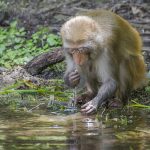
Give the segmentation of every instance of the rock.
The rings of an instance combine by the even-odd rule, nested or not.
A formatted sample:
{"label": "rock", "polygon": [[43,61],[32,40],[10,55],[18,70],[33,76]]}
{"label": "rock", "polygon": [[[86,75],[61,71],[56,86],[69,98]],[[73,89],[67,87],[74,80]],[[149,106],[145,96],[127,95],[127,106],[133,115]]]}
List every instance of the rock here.
{"label": "rock", "polygon": [[5,72],[9,70],[3,67],[0,67],[0,73],[1,75],[4,71]]}

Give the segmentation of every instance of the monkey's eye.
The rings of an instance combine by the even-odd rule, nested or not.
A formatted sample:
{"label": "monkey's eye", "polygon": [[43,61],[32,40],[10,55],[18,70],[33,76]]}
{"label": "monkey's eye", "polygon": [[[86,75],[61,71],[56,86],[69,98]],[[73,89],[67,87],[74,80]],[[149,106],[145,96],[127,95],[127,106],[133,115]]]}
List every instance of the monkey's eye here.
{"label": "monkey's eye", "polygon": [[69,56],[71,56],[72,58],[73,54],[74,53],[69,52],[67,52]]}
{"label": "monkey's eye", "polygon": [[68,53],[72,55],[72,53],[73,55],[76,50],[77,49],[75,49],[69,48],[67,51]]}
{"label": "monkey's eye", "polygon": [[73,53],[74,55],[75,50],[70,48],[65,48],[65,52],[66,51],[68,55],[72,57]]}

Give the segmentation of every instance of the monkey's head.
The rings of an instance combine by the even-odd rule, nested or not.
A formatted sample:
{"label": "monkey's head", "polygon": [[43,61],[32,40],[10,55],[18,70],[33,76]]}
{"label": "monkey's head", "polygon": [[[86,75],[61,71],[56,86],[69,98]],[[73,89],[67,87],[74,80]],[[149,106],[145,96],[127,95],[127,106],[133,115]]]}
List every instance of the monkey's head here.
{"label": "monkey's head", "polygon": [[[64,24],[61,29],[61,35],[62,37],[64,50],[67,49],[73,50],[73,54],[69,51],[66,52],[73,56],[72,57],[76,64],[81,65],[85,64],[88,59],[90,59],[90,53],[93,54],[95,53],[93,52],[96,47],[96,37],[98,30],[98,26],[96,22],[92,19],[86,16],[78,16],[71,19]],[[84,48],[84,50],[80,51],[81,48]]]}

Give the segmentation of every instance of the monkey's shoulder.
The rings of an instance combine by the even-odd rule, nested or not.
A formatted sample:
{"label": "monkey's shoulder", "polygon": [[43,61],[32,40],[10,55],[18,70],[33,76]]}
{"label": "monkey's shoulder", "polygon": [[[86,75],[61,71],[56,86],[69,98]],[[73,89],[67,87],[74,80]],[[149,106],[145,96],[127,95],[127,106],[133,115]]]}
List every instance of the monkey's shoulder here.
{"label": "monkey's shoulder", "polygon": [[101,19],[101,21],[106,20],[107,18],[107,20],[111,19],[111,20],[116,18],[116,14],[108,10],[100,9],[94,10],[90,9],[92,10],[89,10],[85,12],[81,12],[76,15],[79,16],[87,16],[95,20]]}
{"label": "monkey's shoulder", "polygon": [[131,28],[131,25],[123,18],[117,14],[114,13],[108,10],[101,9],[93,10],[92,9],[85,12],[82,12],[76,15],[79,16],[79,15],[82,16],[87,16],[91,18],[96,21],[99,25],[106,27],[106,26],[108,27],[109,26],[115,28],[117,28],[123,26],[123,27],[129,29],[127,28]]}

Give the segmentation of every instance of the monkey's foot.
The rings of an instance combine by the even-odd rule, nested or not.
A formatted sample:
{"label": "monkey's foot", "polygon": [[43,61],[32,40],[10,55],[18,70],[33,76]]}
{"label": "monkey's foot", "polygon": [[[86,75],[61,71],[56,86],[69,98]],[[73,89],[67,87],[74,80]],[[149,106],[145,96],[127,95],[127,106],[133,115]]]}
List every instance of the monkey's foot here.
{"label": "monkey's foot", "polygon": [[115,99],[110,99],[108,102],[108,103],[106,107],[109,108],[119,108],[123,107],[123,103],[118,99],[114,98]]}
{"label": "monkey's foot", "polygon": [[94,98],[94,94],[92,94],[88,92],[87,92],[83,94],[82,95],[77,97],[76,100],[76,104],[78,105],[82,105],[88,102],[92,99]]}

